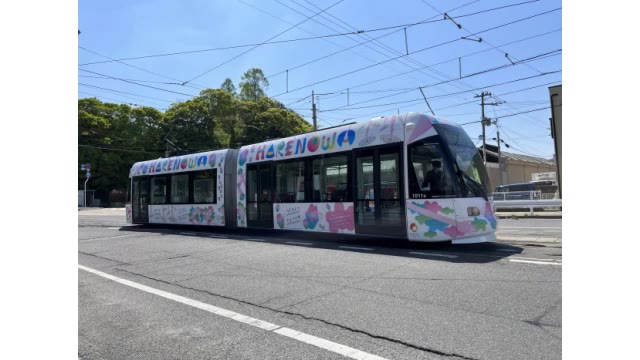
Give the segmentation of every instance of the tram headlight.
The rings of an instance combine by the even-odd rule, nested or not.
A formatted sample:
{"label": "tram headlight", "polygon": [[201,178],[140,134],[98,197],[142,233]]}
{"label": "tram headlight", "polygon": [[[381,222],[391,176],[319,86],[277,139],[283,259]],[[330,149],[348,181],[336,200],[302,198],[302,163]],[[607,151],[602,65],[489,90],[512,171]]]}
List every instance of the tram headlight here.
{"label": "tram headlight", "polygon": [[467,210],[468,216],[480,216],[480,210],[476,207],[468,207]]}

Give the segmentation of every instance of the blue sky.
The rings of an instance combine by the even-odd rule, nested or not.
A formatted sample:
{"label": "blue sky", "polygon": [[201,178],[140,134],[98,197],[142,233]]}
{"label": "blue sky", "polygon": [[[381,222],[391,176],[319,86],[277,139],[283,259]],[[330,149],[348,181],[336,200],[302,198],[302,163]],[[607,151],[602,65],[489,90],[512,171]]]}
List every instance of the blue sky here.
{"label": "blue sky", "polygon": [[[562,5],[560,0],[451,1],[443,0],[406,0],[400,1],[332,0],[312,1],[302,0],[156,1],[123,1],[95,2],[80,0],[78,9],[79,45],[78,97],[99,97],[104,101],[168,108],[172,102],[185,100],[206,88],[217,88],[229,76],[237,86],[243,73],[251,67],[262,68],[270,83],[267,94],[290,106],[311,122],[311,90],[321,95],[317,99],[319,126],[326,127],[349,121],[362,121],[373,117],[413,111],[430,112],[418,88],[422,87],[436,115],[461,124],[478,121],[480,117],[480,99],[473,96],[487,90],[504,104],[486,107],[486,116],[499,119],[501,138],[512,147],[506,151],[549,158],[553,157],[553,142],[549,134],[549,86],[562,84]],[[223,65],[218,66],[246,51],[251,47],[85,65],[106,60],[105,56],[115,59],[261,43],[290,28],[272,41],[296,39],[413,24],[426,20],[431,22],[407,27],[408,57],[403,27],[328,38],[262,45]],[[475,142],[480,143],[481,125],[474,123],[464,127]],[[487,127],[487,143],[495,145],[496,126]],[[158,90],[102,76],[131,80],[168,91]],[[298,66],[350,47],[354,47],[306,66]],[[326,8],[330,9],[304,22],[308,18]],[[482,37],[482,42],[461,39]],[[450,15],[454,20],[444,19],[443,13]]]}

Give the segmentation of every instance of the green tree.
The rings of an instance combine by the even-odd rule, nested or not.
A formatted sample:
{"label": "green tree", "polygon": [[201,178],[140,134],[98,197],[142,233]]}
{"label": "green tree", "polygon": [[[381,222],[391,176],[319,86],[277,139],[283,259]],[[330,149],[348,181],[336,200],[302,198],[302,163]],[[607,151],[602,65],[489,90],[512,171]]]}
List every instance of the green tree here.
{"label": "green tree", "polygon": [[170,109],[165,112],[163,119],[164,138],[170,141],[182,150],[188,153],[225,148],[229,146],[230,137],[223,128],[222,119],[227,116],[234,98],[227,92],[219,89],[207,89],[202,91],[198,97],[182,102],[173,104]]}
{"label": "green tree", "polygon": [[265,97],[256,102],[252,101],[240,101],[238,110],[239,118],[243,120],[237,125],[243,129],[242,136],[238,137],[242,144],[258,143],[270,139],[292,136],[298,134],[311,131],[313,127],[308,123],[298,114],[278,106],[279,102],[273,100]]}
{"label": "green tree", "polygon": [[[78,163],[83,164],[87,163],[91,164],[91,177],[88,187],[96,192],[96,196],[107,203],[109,192],[114,189],[127,189],[129,169],[133,163],[151,158],[158,157],[160,153],[157,140],[160,120],[163,114],[155,109],[147,107],[132,109],[129,105],[120,104],[104,103],[94,98],[87,98],[78,100]],[[83,188],[85,179],[85,173],[79,171],[78,178],[79,189]]]}
{"label": "green tree", "polygon": [[256,101],[261,98],[265,96],[264,90],[268,88],[269,83],[262,70],[258,68],[252,68],[244,73],[239,84],[241,90],[240,93],[240,98],[244,100],[251,100]]}
{"label": "green tree", "polygon": [[237,95],[235,86],[230,78],[226,78],[224,82],[222,83],[221,88],[221,89],[226,91],[230,93],[231,95],[235,96]]}

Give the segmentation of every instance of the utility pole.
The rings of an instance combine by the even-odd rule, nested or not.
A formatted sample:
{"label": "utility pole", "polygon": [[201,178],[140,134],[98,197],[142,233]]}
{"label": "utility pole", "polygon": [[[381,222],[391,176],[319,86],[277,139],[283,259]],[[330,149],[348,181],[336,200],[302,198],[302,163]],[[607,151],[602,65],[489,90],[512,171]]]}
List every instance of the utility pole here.
{"label": "utility pole", "polygon": [[313,90],[312,92],[312,110],[313,126],[313,130],[316,131],[317,129],[317,121],[316,112],[315,95]]}
{"label": "utility pole", "polygon": [[489,103],[485,103],[485,96],[491,96],[491,92],[483,92],[479,95],[473,96],[476,98],[481,97],[481,103],[482,113],[481,118],[482,128],[483,150],[483,161],[486,167],[486,142],[485,127],[491,125],[490,119],[485,117],[485,108],[484,110],[485,105],[498,105],[502,102]]}
{"label": "utility pole", "polygon": [[494,120],[494,122],[496,126],[497,134],[498,158],[499,172],[499,177],[500,181],[499,185],[503,185],[504,181],[503,176],[503,169],[501,151],[499,128],[498,124],[498,119]]}

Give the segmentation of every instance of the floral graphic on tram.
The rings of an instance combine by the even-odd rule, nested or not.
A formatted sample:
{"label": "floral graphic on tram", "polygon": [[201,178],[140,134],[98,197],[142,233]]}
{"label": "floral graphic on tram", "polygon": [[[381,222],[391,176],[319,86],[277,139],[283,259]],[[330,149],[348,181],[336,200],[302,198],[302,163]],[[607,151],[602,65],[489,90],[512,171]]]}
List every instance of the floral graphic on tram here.
{"label": "floral graphic on tram", "polygon": [[427,239],[438,240],[448,240],[456,237],[457,231],[455,215],[455,211],[448,205],[444,207],[437,201],[427,201],[421,202],[411,201],[408,206],[409,220],[411,221],[410,230],[414,238],[418,238],[423,237]]}
{"label": "floral graphic on tram", "polygon": [[[408,208],[410,237],[417,238],[423,237],[432,240],[448,240],[458,238],[469,234],[484,233],[496,229],[497,221],[491,209],[490,203],[486,201],[484,216],[477,216],[467,220],[456,219],[455,212],[452,200],[446,200],[418,202],[414,200],[409,203]],[[444,205],[445,202],[450,202],[452,205]]]}
{"label": "floral graphic on tram", "polygon": [[188,216],[189,222],[193,224],[201,224],[201,225],[205,224],[210,225],[215,219],[216,215],[213,206],[200,207],[196,206],[192,206],[189,211]]}
{"label": "floral graphic on tram", "polygon": [[316,226],[319,220],[318,211],[318,207],[312,204],[311,204],[305,214],[305,219],[303,220],[303,224],[305,228],[314,229]]}
{"label": "floral graphic on tram", "polygon": [[326,214],[326,220],[329,225],[329,232],[337,232],[340,230],[345,230],[354,231],[354,225],[353,206],[346,207],[346,209],[342,203],[336,203],[333,211],[328,211]]}

